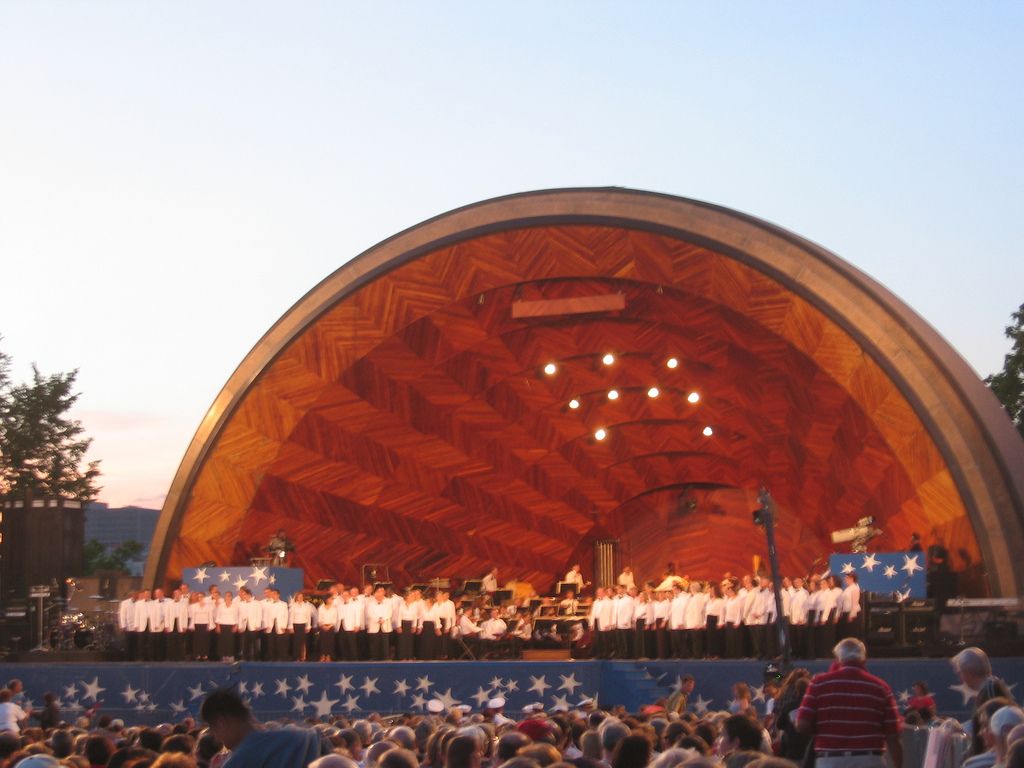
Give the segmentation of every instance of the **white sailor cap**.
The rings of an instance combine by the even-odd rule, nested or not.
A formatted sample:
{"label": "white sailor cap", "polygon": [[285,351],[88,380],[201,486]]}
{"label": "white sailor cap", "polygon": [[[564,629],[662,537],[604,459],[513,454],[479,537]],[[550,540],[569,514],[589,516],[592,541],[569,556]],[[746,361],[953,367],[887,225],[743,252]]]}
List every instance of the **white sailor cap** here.
{"label": "white sailor cap", "polygon": [[428,701],[426,707],[428,712],[435,714],[439,714],[445,712],[445,707],[444,702],[439,699],[435,698]]}
{"label": "white sailor cap", "polygon": [[587,697],[583,699],[579,702],[577,706],[581,708],[592,707],[596,707],[596,699]]}
{"label": "white sailor cap", "polygon": [[544,705],[539,702],[533,702],[523,707],[522,711],[525,712],[531,713],[544,712]]}
{"label": "white sailor cap", "polygon": [[487,702],[487,709],[500,709],[505,706],[506,702],[505,698],[501,696],[498,696],[491,699]]}

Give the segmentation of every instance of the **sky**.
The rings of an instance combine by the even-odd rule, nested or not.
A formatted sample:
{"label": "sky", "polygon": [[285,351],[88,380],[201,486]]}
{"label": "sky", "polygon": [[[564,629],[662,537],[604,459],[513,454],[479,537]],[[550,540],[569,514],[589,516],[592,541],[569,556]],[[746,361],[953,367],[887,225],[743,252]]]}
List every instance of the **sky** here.
{"label": "sky", "polygon": [[1009,346],[1002,330],[1024,298],[1024,45],[1024,4],[1017,2],[573,2],[118,2],[6,0],[0,8],[0,346],[14,358],[14,378],[78,368],[81,397],[74,412],[94,441],[89,457],[103,459],[102,502],[159,506],[202,416],[228,377],[263,333],[310,288],[355,255],[406,227],[450,209],[500,195],[542,188],[611,185],[658,191],[716,203],[768,220],[821,244],[889,287],[947,338],[981,376],[999,370]]}

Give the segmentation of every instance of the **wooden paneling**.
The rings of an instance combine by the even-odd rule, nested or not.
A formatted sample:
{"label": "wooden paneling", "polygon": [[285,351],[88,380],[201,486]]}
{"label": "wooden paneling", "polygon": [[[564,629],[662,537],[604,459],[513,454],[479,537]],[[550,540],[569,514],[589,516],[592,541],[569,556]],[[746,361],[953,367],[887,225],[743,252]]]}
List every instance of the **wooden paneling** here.
{"label": "wooden paneling", "polygon": [[[250,389],[199,469],[168,564],[168,578],[198,560],[232,561],[258,548],[281,525],[298,541],[297,560],[311,580],[327,576],[353,582],[364,562],[388,562],[398,582],[433,576],[475,577],[495,563],[503,574],[546,586],[598,537],[620,537],[640,575],[654,577],[668,559],[682,561],[689,575],[712,578],[749,569],[752,554],[763,554],[762,534],[749,520],[757,486],[767,484],[780,506],[780,550],[785,567],[797,572],[831,549],[827,533],[872,513],[886,532],[877,547],[899,548],[914,530],[955,532],[968,558],[979,559],[978,547],[948,468],[915,411],[868,353],[822,312],[771,278],[724,255],[675,238],[613,227],[539,226],[476,237],[398,266],[332,306],[295,338]],[[622,295],[624,308],[614,312],[514,317],[515,302],[579,302],[583,296]],[[703,494],[693,513],[678,515],[679,484],[724,486]],[[604,443],[592,439],[598,426],[611,430]],[[618,356],[614,367],[599,363],[605,351]],[[552,359],[560,368],[554,377],[540,370]],[[682,361],[675,371],[664,367],[669,355]],[[702,394],[698,405],[685,401],[690,390]],[[566,407],[573,396],[583,400],[578,411]],[[662,390],[655,400],[645,394],[653,384]],[[622,394],[615,402],[606,397],[612,386]]]}

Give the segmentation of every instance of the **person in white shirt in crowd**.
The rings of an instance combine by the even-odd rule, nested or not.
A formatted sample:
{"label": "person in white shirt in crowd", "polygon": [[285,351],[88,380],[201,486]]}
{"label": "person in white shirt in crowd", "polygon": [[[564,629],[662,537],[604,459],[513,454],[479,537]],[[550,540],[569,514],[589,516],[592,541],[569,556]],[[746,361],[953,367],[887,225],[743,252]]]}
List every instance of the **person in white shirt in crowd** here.
{"label": "person in white shirt in crowd", "polygon": [[332,661],[336,646],[336,635],[340,620],[340,613],[337,594],[332,591],[327,596],[317,611],[319,661]]}
{"label": "person in white shirt in crowd", "polygon": [[485,653],[492,654],[498,651],[498,643],[503,640],[507,632],[507,624],[499,615],[499,609],[493,607],[490,612],[490,617],[483,622],[480,628],[480,637]]}
{"label": "person in white shirt in crowd", "polygon": [[498,571],[497,567],[490,570],[482,579],[481,589],[483,593],[490,595],[491,594],[498,590],[498,583],[497,579]]}
{"label": "person in white shirt in crowd", "polygon": [[164,602],[164,619],[166,658],[170,661],[183,661],[185,657],[185,640],[188,628],[188,602],[181,589],[175,589],[172,593],[172,597]]}
{"label": "person in white shirt in crowd", "polygon": [[339,640],[337,658],[348,661],[355,661],[360,659],[360,642],[364,635],[366,614],[363,597],[355,586],[349,590],[348,598],[340,607],[341,632],[338,639]]}
{"label": "person in white shirt in crowd", "polygon": [[233,592],[227,591],[220,602],[214,606],[214,629],[216,645],[216,658],[223,661],[233,661],[238,654],[237,648],[238,636],[239,604],[234,599]]}
{"label": "person in white shirt in crowd", "polygon": [[268,598],[264,605],[263,624],[264,638],[268,644],[268,659],[272,661],[284,661],[288,659],[289,653],[288,645],[290,624],[290,614],[289,605],[281,599],[279,591],[275,589],[270,589]]}
{"label": "person in white shirt in crowd", "polygon": [[632,591],[633,595],[627,592],[626,588],[620,585],[617,589],[617,593],[614,603],[614,617],[616,632],[615,638],[616,658],[630,658],[632,654],[632,636],[635,630],[634,616],[635,612],[635,587]]}
{"label": "person in white shirt in crowd", "polygon": [[387,660],[389,653],[389,642],[393,629],[393,607],[390,601],[386,599],[384,587],[379,587],[373,591],[373,598],[367,603],[366,612],[366,630],[368,641],[370,659],[375,660]]}
{"label": "person in white shirt in crowd", "polygon": [[684,627],[686,634],[686,650],[689,658],[699,659],[704,657],[705,649],[705,635],[706,613],[705,613],[707,598],[703,590],[703,586],[699,581],[693,580],[689,586],[690,597],[687,602],[684,617]]}
{"label": "person in white shirt in crowd", "polygon": [[249,589],[243,586],[239,589],[238,608],[238,621],[237,628],[240,642],[239,653],[240,657],[247,661],[259,660],[259,637],[262,630],[262,608]]}
{"label": "person in white shirt in crowd", "polygon": [[136,627],[136,603],[140,598],[141,592],[132,592],[119,603],[118,620],[119,629],[124,633],[126,654],[128,661],[139,661],[141,657],[139,645],[138,631]]}
{"label": "person in white shirt in crowd", "polygon": [[457,621],[457,614],[454,602],[450,599],[450,595],[447,590],[443,590],[438,595],[436,606],[441,624],[441,641],[439,651],[440,658],[449,658],[450,654],[450,641],[451,631],[454,627]]}
{"label": "person in white shirt in crowd", "polygon": [[793,587],[789,602],[789,615],[791,640],[794,655],[798,658],[806,658],[806,637],[808,593],[804,587],[802,578],[796,577],[793,581]]}
{"label": "person in white shirt in crowd", "polygon": [[617,578],[617,586],[622,586],[628,590],[636,587],[634,575],[631,566],[624,566]]}
{"label": "person in white shirt in crowd", "polygon": [[852,572],[844,577],[845,586],[842,590],[839,602],[839,610],[842,636],[861,638],[860,617],[861,607],[860,603],[861,591],[856,573]]}
{"label": "person in white shirt in crowd", "polygon": [[189,629],[192,639],[192,653],[194,660],[199,661],[208,660],[211,652],[211,627],[213,620],[213,604],[202,590],[193,594],[189,609]]}
{"label": "person in white shirt in crowd", "polygon": [[295,593],[289,607],[288,621],[289,627],[288,632],[291,636],[291,659],[298,661],[305,661],[307,657],[307,635],[316,623],[316,607],[306,601],[303,593],[300,591]]}
{"label": "person in white shirt in crowd", "polygon": [[571,584],[573,592],[577,595],[581,593],[585,586],[585,582],[581,570],[581,566],[577,563],[572,566],[563,579],[563,583]]}
{"label": "person in white shirt in crowd", "polygon": [[690,596],[680,583],[676,583],[672,588],[672,596],[669,615],[669,631],[671,642],[671,656],[678,659],[686,657],[687,652],[685,615]]}
{"label": "person in white shirt in crowd", "polygon": [[397,649],[396,656],[397,660],[411,660],[415,658],[415,642],[422,629],[422,603],[418,591],[410,590],[403,601],[399,605],[397,620],[394,630],[397,635]]}
{"label": "person in white shirt in crowd", "polygon": [[29,714],[18,704],[12,701],[13,693],[10,689],[4,689],[0,691],[0,732],[8,732],[16,735],[20,733],[22,724],[28,720]]}
{"label": "person in white shirt in crowd", "polygon": [[166,661],[166,600],[163,590],[158,588],[153,591],[151,599],[147,601],[145,609],[147,624],[145,641],[148,653],[148,660],[155,661]]}

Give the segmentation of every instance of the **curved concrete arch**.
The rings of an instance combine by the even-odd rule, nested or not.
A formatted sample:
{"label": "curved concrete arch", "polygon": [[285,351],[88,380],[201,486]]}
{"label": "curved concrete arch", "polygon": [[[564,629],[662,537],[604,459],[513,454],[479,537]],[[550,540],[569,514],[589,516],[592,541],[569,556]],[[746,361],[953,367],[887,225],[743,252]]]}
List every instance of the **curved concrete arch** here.
{"label": "curved concrete arch", "polygon": [[551,190],[512,195],[461,208],[429,220],[385,240],[341,267],[306,294],[263,336],[232,375],[203,418],[169,490],[158,524],[145,574],[147,582],[162,582],[192,488],[211,448],[249,390],[289,344],[339,302],[392,271],[431,252],[486,235],[528,227],[572,225],[594,225],[653,233],[707,247],[775,280],[819,310],[860,344],[912,406],[948,467],[977,537],[992,592],[1004,595],[1024,594],[1024,570],[1016,567],[1024,558],[1024,444],[999,404],[966,363],[928,324],[884,287],[825,249],[771,224],[725,208],[660,194],[612,188]]}

